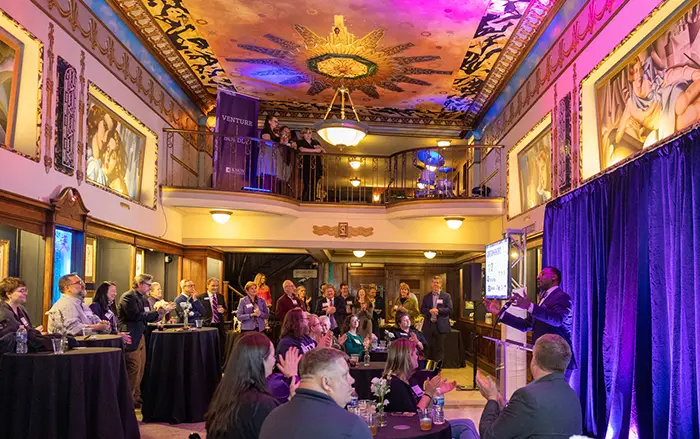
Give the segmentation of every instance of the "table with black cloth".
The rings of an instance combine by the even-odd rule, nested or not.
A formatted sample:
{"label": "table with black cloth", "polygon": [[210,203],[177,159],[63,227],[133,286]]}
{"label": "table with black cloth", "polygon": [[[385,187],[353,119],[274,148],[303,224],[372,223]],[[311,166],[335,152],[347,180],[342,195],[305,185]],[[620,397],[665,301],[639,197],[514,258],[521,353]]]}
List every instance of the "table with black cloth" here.
{"label": "table with black cloth", "polygon": [[387,422],[387,426],[378,428],[375,438],[382,439],[451,439],[451,428],[449,422],[439,425],[433,425],[430,431],[421,431],[419,423],[419,418],[417,414],[410,417],[400,416],[395,416],[391,414],[387,414],[386,418]]}
{"label": "table with black cloth", "polygon": [[31,354],[5,354],[0,359],[0,439],[25,438],[60,439],[66,438],[77,439],[135,439],[140,437],[139,429],[133,406],[127,371],[121,348],[76,348],[61,355],[46,352]]}
{"label": "table with black cloth", "polygon": [[124,344],[120,335],[112,334],[94,334],[87,336],[79,336],[75,337],[76,342],[78,346],[83,347],[103,347],[122,348]]}
{"label": "table with black cloth", "polygon": [[236,331],[227,331],[224,343],[224,368],[225,368],[230,354],[237,339],[243,333]]}
{"label": "table with black cloth", "polygon": [[142,396],[143,402],[142,413],[144,422],[168,422],[172,424],[202,422],[210,401],[221,377],[221,369],[218,336],[218,330],[213,328],[183,329],[168,329],[152,332],[148,352],[149,358],[143,379],[144,383]]}
{"label": "table with black cloth", "polygon": [[[382,376],[387,362],[371,362],[369,366],[365,366],[361,360],[356,366],[350,368],[350,374],[355,380],[353,386],[360,400],[374,399],[371,390],[371,380]],[[422,384],[426,379],[430,379],[435,375],[434,371],[417,370],[414,374],[414,378],[417,382]]]}
{"label": "table with black cloth", "polygon": [[159,325],[156,323],[148,323],[144,333],[147,346],[150,339],[151,334],[155,331],[159,330],[160,326],[164,329],[175,329],[184,327],[184,323],[166,323]]}
{"label": "table with black cloth", "polygon": [[465,349],[464,348],[461,332],[453,329],[448,333],[446,334],[444,350],[443,368],[461,368],[465,367],[466,363]]}
{"label": "table with black cloth", "polygon": [[[370,352],[370,358],[372,362],[386,362],[388,357],[388,354],[387,350],[374,350]],[[362,360],[363,356],[362,354],[359,359]]]}

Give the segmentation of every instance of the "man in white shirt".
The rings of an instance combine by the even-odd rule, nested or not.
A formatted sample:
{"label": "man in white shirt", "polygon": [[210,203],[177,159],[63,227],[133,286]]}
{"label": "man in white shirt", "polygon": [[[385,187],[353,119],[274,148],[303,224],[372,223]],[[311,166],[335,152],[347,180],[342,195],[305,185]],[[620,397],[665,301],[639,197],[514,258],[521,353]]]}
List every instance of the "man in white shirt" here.
{"label": "man in white shirt", "polygon": [[62,294],[60,298],[47,313],[49,317],[48,322],[48,332],[51,333],[64,331],[68,334],[73,336],[82,335],[84,328],[95,332],[108,333],[112,330],[109,322],[105,320],[100,320],[84,302],[86,294],[85,283],[78,275],[73,273],[61,277],[58,283],[58,287]]}

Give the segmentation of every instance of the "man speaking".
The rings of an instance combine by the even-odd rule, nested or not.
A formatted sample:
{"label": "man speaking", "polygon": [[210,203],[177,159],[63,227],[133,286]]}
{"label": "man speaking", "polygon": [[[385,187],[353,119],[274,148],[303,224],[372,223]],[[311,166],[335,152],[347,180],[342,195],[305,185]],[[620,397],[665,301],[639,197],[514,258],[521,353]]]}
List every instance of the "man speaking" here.
{"label": "man speaking", "polygon": [[540,293],[539,301],[536,305],[530,301],[524,291],[514,291],[511,300],[514,306],[527,310],[528,316],[524,319],[511,315],[501,308],[495,300],[485,300],[487,310],[493,314],[498,316],[497,321],[524,332],[532,329],[532,344],[536,343],[537,339],[546,334],[556,334],[560,336],[568,343],[572,350],[572,355],[565,374],[567,382],[576,366],[571,339],[572,324],[573,318],[571,297],[560,288],[561,278],[561,271],[554,267],[544,267],[538,276],[537,283]]}

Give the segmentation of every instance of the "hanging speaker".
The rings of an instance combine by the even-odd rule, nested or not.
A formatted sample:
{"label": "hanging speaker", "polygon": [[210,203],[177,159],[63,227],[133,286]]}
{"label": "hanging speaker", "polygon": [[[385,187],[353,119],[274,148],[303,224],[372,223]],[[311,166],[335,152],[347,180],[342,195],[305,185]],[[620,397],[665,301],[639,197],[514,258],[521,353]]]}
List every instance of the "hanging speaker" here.
{"label": "hanging speaker", "polygon": [[464,300],[477,302],[482,299],[482,264],[480,263],[465,264],[462,269],[463,271],[463,283],[462,288],[464,296]]}

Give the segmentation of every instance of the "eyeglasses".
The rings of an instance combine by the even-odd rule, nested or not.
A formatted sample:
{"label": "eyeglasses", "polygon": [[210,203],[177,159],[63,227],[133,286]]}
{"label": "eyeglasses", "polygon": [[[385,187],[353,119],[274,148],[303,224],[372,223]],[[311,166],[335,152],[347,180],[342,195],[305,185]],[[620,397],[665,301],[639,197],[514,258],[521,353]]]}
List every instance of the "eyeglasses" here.
{"label": "eyeglasses", "polygon": [[85,286],[85,282],[81,279],[79,279],[79,280],[68,285],[68,286],[79,285]]}
{"label": "eyeglasses", "polygon": [[146,285],[150,287],[152,284],[152,283],[145,282],[141,282],[141,284]]}

